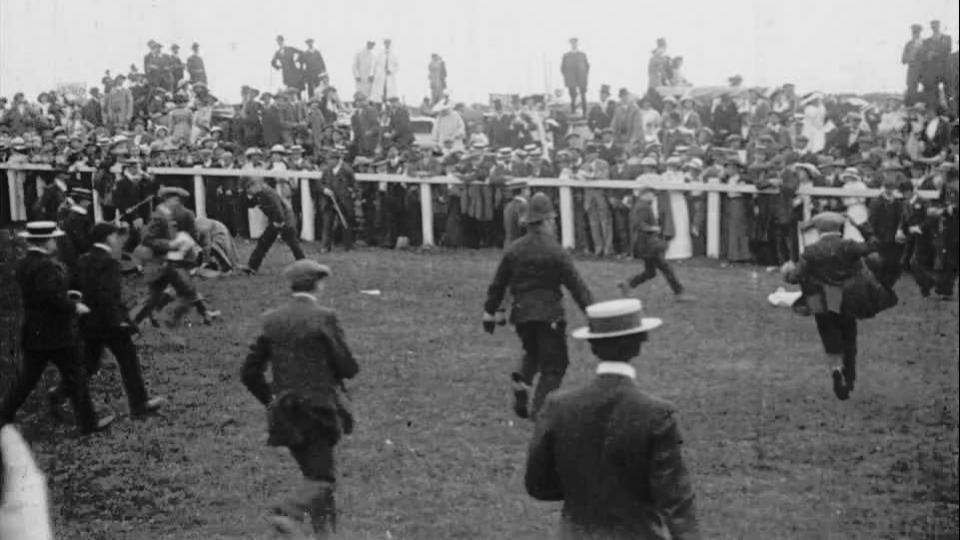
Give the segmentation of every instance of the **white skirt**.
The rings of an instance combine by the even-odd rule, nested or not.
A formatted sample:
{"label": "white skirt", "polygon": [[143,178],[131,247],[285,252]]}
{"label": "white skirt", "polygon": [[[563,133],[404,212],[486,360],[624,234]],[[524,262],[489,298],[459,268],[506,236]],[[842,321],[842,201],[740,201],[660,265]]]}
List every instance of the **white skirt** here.
{"label": "white skirt", "polygon": [[670,206],[672,214],[674,227],[674,236],[669,242],[665,257],[667,260],[686,259],[692,257],[692,242],[690,232],[690,220],[688,207],[686,198],[683,192],[670,192],[669,195]]}

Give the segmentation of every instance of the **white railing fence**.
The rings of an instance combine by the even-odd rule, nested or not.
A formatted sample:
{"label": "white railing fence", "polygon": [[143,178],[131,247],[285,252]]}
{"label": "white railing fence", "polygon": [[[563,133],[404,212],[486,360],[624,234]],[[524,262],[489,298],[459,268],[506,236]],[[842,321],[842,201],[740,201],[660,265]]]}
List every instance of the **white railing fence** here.
{"label": "white railing fence", "polygon": [[[646,186],[656,190],[682,192],[705,192],[707,199],[706,247],[708,257],[718,258],[720,253],[721,209],[721,193],[755,194],[759,192],[754,185],[730,185],[717,182],[691,183],[608,180],[588,181],[534,178],[516,179],[511,181],[525,181],[532,188],[559,188],[559,210],[562,234],[561,243],[566,248],[575,248],[573,189],[613,189],[631,191]],[[318,182],[324,173],[316,171],[275,171],[256,169],[206,169],[198,167],[149,168],[147,172],[161,180],[165,176],[192,176],[194,185],[193,207],[197,217],[206,217],[206,181],[217,181],[217,177],[248,178],[275,178],[298,179],[300,183],[301,238],[308,241],[316,240],[315,221],[315,207],[310,188],[310,182]],[[356,173],[356,180],[362,182],[417,184],[420,189],[420,202],[423,246],[434,246],[433,207],[432,187],[436,185],[467,185],[452,177],[442,176],[426,178],[387,174]],[[799,188],[798,195],[802,197],[804,219],[809,219],[812,212],[811,197],[849,198],[854,197],[870,198],[879,195],[880,189],[856,189],[809,187]],[[0,164],[0,169],[46,171],[55,170],[48,165],[24,164]],[[96,219],[102,219],[102,212],[94,189],[94,210]],[[920,196],[929,199],[937,198],[936,191],[921,191]],[[5,192],[12,209],[16,201]],[[93,172],[92,168],[75,168],[80,172]]]}

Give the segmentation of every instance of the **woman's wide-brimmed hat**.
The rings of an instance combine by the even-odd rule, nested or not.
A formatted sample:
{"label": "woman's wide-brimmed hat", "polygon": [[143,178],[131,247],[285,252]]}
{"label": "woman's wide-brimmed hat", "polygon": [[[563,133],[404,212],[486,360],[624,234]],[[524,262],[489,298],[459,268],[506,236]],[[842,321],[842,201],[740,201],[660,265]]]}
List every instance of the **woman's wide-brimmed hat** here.
{"label": "woman's wide-brimmed hat", "polygon": [[61,237],[65,234],[58,226],[56,222],[50,221],[34,221],[27,223],[26,230],[18,235],[25,239],[48,239]]}
{"label": "woman's wide-brimmed hat", "polygon": [[587,307],[588,326],[576,329],[571,334],[574,339],[588,340],[620,337],[647,332],[657,328],[663,324],[660,318],[643,317],[642,302],[638,299],[618,299],[594,304]]}

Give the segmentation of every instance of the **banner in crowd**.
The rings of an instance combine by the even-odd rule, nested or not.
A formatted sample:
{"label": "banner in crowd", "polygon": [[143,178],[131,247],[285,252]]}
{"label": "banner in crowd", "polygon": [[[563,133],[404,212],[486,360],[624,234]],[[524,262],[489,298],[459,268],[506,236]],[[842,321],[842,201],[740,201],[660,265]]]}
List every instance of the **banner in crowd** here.
{"label": "banner in crowd", "polygon": [[86,83],[80,82],[68,82],[64,83],[56,83],[55,92],[70,99],[84,99],[87,93],[87,87]]}

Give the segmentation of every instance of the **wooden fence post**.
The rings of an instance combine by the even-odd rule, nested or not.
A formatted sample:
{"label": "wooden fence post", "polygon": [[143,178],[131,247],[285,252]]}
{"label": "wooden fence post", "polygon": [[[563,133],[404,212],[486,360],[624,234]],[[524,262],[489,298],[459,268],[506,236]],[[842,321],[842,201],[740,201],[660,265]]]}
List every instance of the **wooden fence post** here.
{"label": "wooden fence post", "polygon": [[301,228],[301,239],[307,241],[311,241],[315,240],[315,219],[314,206],[310,189],[311,178],[300,178],[300,194],[301,214],[303,222]]}
{"label": "wooden fence post", "polygon": [[433,210],[432,199],[432,185],[428,183],[420,183],[420,190],[421,219],[422,229],[422,246],[433,246],[435,241],[434,236]]}
{"label": "wooden fence post", "polygon": [[198,174],[194,176],[194,192],[195,212],[197,217],[202,218],[207,218],[206,207],[206,197],[204,177]]}
{"label": "wooden fence post", "polygon": [[561,241],[563,247],[569,249],[575,249],[574,210],[572,188],[568,186],[560,186],[559,191],[560,220],[562,236]]}

